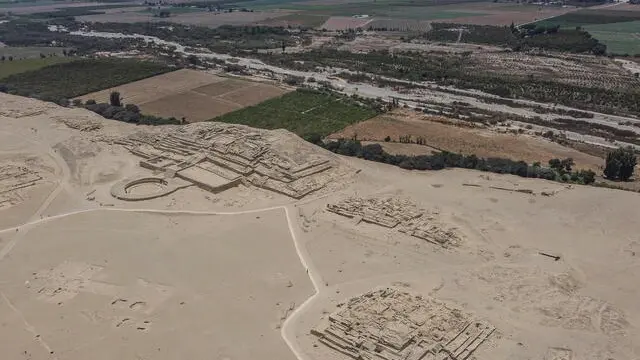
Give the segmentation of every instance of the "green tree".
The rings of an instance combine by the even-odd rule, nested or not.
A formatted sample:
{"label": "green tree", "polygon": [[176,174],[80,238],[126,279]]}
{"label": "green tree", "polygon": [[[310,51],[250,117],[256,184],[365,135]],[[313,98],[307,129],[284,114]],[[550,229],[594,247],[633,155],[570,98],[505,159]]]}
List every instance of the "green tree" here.
{"label": "green tree", "polygon": [[619,148],[607,154],[606,164],[604,171],[604,175],[611,180],[620,180],[627,181],[633,174],[637,162],[635,154],[631,147]]}
{"label": "green tree", "polygon": [[110,93],[110,102],[111,106],[115,106],[118,107],[122,106],[121,97],[120,98],[120,93],[116,91],[114,91]]}

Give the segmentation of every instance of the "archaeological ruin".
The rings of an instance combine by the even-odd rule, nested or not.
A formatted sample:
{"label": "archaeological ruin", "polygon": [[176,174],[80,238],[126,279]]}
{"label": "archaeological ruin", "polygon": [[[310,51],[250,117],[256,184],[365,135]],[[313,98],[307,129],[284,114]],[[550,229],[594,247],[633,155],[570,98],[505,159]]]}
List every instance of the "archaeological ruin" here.
{"label": "archaeological ruin", "polygon": [[359,360],[466,360],[491,336],[495,329],[492,325],[482,320],[475,319],[470,315],[429,297],[414,294],[394,288],[385,288],[372,291],[353,298],[339,305],[340,309],[329,316],[315,329],[310,332],[318,337],[319,341],[334,350]]}
{"label": "archaeological ruin", "polygon": [[337,203],[327,205],[327,210],[334,213],[361,221],[395,229],[401,232],[445,247],[458,245],[461,237],[452,229],[445,229],[443,225],[435,221],[435,217],[427,214],[425,210],[418,208],[414,203],[407,199],[385,198],[370,197],[370,198],[350,197]]}
{"label": "archaeological ruin", "polygon": [[[328,159],[310,156],[303,162],[296,162],[289,156],[274,149],[271,142],[265,140],[264,135],[244,127],[219,124],[206,124],[207,126],[198,126],[182,127],[160,135],[141,132],[114,141],[124,146],[132,153],[142,158],[140,166],[162,174],[166,184],[171,183],[171,179],[178,178],[211,192],[218,192],[241,184],[258,187],[299,199],[324,187],[330,179],[322,174],[333,167]],[[118,198],[128,200],[141,200],[140,196],[129,196],[126,190],[136,184],[129,183],[117,184],[118,189],[112,189],[112,194]],[[183,186],[180,182],[174,186]]]}
{"label": "archaeological ruin", "polygon": [[20,166],[11,164],[8,164],[0,166],[0,209],[14,205],[22,201],[20,190],[28,188],[35,185],[42,180],[42,177],[36,172],[24,166]]}

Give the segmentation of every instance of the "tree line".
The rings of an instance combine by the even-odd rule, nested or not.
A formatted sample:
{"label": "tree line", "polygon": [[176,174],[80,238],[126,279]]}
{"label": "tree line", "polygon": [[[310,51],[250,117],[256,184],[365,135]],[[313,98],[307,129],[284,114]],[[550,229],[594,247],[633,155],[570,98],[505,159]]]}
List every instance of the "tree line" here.
{"label": "tree line", "polygon": [[445,151],[437,152],[431,155],[419,155],[415,156],[401,155],[393,155],[385,152],[380,144],[362,145],[360,141],[352,139],[341,139],[336,141],[320,142],[315,143],[328,150],[341,155],[357,157],[373,161],[394,165],[407,170],[439,170],[447,168],[460,168],[471,169],[502,174],[510,174],[522,177],[533,178],[539,178],[549,180],[581,184],[591,184],[595,182],[595,173],[591,170],[573,170],[574,163],[572,159],[552,159],[546,167],[539,163],[529,164],[527,162],[495,157],[483,158],[472,155],[466,155]]}
{"label": "tree line", "polygon": [[134,104],[125,104],[123,103],[119,92],[110,92],[110,103],[97,103],[92,99],[87,100],[84,105],[79,99],[74,100],[74,105],[78,107],[82,107],[98,114],[106,118],[126,122],[144,125],[174,125],[183,124],[185,119],[179,120],[174,117],[167,118],[150,115],[141,114],[139,107]]}

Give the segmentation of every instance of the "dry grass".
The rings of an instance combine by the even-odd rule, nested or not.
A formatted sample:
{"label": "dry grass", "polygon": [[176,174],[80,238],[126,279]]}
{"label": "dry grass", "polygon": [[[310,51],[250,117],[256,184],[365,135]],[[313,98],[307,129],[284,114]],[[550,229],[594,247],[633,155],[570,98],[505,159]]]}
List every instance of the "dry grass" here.
{"label": "dry grass", "polygon": [[[482,128],[472,128],[456,126],[454,122],[441,118],[437,118],[407,111],[396,111],[348,127],[338,133],[332,134],[330,138],[352,138],[355,134],[359,140],[376,141],[384,141],[385,137],[390,136],[392,141],[398,141],[400,136],[410,135],[414,141],[418,136],[424,137],[428,146],[437,149],[466,154],[475,154],[480,157],[499,157],[525,161],[531,163],[538,161],[544,163],[553,158],[573,158],[577,168],[598,170],[605,162],[600,158],[544,140],[524,135],[503,134]],[[412,145],[408,147],[395,147],[391,153],[413,155],[418,154],[415,147],[420,145]],[[407,153],[402,152],[403,148]]]}

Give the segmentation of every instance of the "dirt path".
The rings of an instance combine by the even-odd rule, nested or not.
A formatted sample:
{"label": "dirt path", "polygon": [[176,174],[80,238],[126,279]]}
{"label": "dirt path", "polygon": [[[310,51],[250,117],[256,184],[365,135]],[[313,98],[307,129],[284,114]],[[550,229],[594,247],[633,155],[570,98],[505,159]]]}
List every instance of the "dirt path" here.
{"label": "dirt path", "polygon": [[[281,336],[296,358],[300,360],[310,360],[295,340],[295,319],[301,316],[304,312],[320,294],[321,278],[306,249],[297,236],[297,232],[294,220],[291,216],[291,209],[286,205],[234,212],[201,211],[179,210],[137,209],[111,208],[100,208],[80,210],[33,220],[18,226],[0,230],[0,234],[8,232],[16,232],[20,233],[0,250],[0,262],[10,252],[29,230],[39,225],[74,215],[100,211],[111,211],[168,214],[193,215],[237,215],[263,212],[277,210],[283,210],[286,217],[289,231],[297,254],[302,265],[305,269],[314,288],[314,294],[292,312],[283,323],[281,330]],[[56,198],[59,192],[54,191],[45,204],[47,205]],[[48,353],[52,353],[51,349],[46,343],[40,342]],[[30,330],[30,325],[25,322],[25,326]],[[20,317],[24,318],[21,313],[17,312]],[[41,213],[42,207],[37,211]],[[11,308],[18,311],[12,306]]]}

